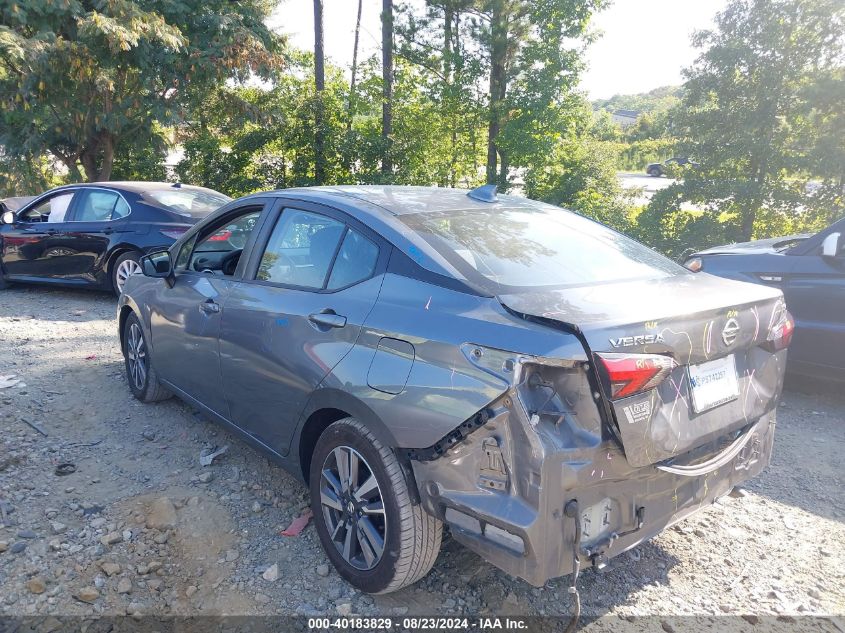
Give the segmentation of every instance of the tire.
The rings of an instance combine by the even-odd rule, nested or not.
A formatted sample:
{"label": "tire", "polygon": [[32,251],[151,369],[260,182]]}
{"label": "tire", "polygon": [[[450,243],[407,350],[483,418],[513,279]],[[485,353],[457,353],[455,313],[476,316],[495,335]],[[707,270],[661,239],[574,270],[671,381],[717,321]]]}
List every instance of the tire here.
{"label": "tire", "polygon": [[[442,537],[442,523],[411,501],[408,479],[393,450],[383,444],[357,419],[350,417],[334,422],[320,436],[313,452],[310,470],[311,505],[319,538],[329,558],[341,576],[357,588],[368,593],[390,593],[412,584],[426,575],[434,564],[440,549]],[[336,476],[333,485],[324,473],[340,473],[338,455],[345,454],[350,461],[353,453],[358,457],[357,490],[362,498],[355,497],[356,486],[344,486]],[[350,556],[346,557],[342,549],[347,541],[346,534],[350,534]],[[376,491],[365,492],[372,478],[376,478]],[[373,555],[377,553],[378,536],[382,536],[381,554],[373,560]],[[351,517],[351,523],[344,522],[343,517]],[[378,499],[384,512],[378,512]],[[339,489],[340,495],[332,494]],[[366,536],[375,533],[375,538]],[[334,531],[337,541],[332,538]]]}
{"label": "tire", "polygon": [[661,173],[659,169],[653,168],[648,171],[648,175],[652,177],[660,177]]}
{"label": "tire", "polygon": [[[164,400],[172,397],[172,393],[160,384],[153,366],[141,323],[135,314],[130,314],[126,320],[123,333],[123,350],[127,381],[134,397],[143,402],[150,403]],[[140,363],[141,371],[136,363]]]}
{"label": "tire", "polygon": [[128,252],[121,255],[116,259],[111,268],[111,276],[112,288],[116,296],[121,295],[122,288],[128,275],[141,272],[140,262],[141,254],[137,252]]}

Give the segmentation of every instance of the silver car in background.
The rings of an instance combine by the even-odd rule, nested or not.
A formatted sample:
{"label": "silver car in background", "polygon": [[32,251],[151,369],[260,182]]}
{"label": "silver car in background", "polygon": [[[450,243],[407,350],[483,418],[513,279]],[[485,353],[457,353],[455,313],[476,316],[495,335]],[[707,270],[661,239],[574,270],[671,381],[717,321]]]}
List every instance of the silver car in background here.
{"label": "silver car in background", "polygon": [[566,210],[517,197],[499,196],[489,187],[471,191],[432,188],[351,186],[294,189],[254,195],[232,202],[188,231],[170,250],[144,258],[144,274],[129,278],[119,302],[119,335],[134,396],[149,403],[176,394],[264,451],[309,485],[317,531],[328,556],[343,577],[363,591],[394,592],[426,575],[438,555],[444,522],[455,539],[505,571],[538,586],[587,564],[600,566],[759,473],[768,464],[792,323],[778,290],[690,272],[619,233]]}

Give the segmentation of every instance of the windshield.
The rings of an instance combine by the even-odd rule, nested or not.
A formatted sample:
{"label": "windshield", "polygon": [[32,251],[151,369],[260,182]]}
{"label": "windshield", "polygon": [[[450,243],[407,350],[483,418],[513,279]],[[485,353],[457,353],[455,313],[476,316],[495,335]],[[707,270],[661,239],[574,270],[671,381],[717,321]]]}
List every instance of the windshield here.
{"label": "windshield", "polygon": [[601,225],[569,211],[550,207],[504,209],[497,207],[489,210],[465,210],[399,215],[400,219],[430,244],[468,279],[497,294],[548,287],[561,287],[621,281],[629,279],[660,278],[686,272],[680,266],[635,241]]}
{"label": "windshield", "polygon": [[231,200],[227,195],[211,190],[202,190],[180,189],[174,189],[155,190],[147,192],[144,195],[173,212],[194,218],[201,218],[206,216]]}

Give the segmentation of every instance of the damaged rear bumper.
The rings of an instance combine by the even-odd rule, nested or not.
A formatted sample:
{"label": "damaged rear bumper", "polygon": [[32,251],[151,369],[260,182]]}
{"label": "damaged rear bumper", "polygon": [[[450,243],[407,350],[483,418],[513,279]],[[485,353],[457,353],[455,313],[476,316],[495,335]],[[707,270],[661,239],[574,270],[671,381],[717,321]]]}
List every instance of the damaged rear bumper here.
{"label": "damaged rear bumper", "polygon": [[516,389],[494,402],[474,424],[476,428],[438,455],[412,455],[412,465],[424,509],[450,525],[454,538],[501,569],[536,586],[574,571],[573,541],[576,537],[575,519],[565,515],[564,506],[576,499],[581,533],[578,550],[580,563],[602,566],[606,560],[640,544],[691,513],[710,504],[736,486],[761,472],[770,461],[776,414],[771,410],[741,429],[690,451],[676,459],[643,467],[631,467],[618,443],[601,429],[601,425],[582,424],[593,398],[585,382],[580,393],[577,387],[566,393],[564,410],[551,415],[539,410]]}

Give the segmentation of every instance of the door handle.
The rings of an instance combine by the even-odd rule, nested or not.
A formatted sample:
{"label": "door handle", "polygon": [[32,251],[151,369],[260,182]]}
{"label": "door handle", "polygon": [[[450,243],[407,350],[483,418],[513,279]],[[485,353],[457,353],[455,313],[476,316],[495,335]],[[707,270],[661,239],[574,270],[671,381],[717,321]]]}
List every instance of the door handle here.
{"label": "door handle", "polygon": [[200,304],[199,308],[203,312],[207,314],[220,313],[220,306],[212,299],[208,299],[208,300]]}
{"label": "door handle", "polygon": [[107,235],[109,235],[113,233],[114,231],[115,230],[111,227],[107,227],[103,229],[103,233]]}
{"label": "door handle", "polygon": [[57,233],[58,232],[57,229],[51,228],[52,229],[47,229],[45,232],[50,235],[53,235]]}
{"label": "door handle", "polygon": [[347,322],[347,318],[345,316],[339,315],[330,310],[326,310],[318,313],[313,313],[309,315],[309,322],[310,321],[319,328],[341,328],[345,326]]}

